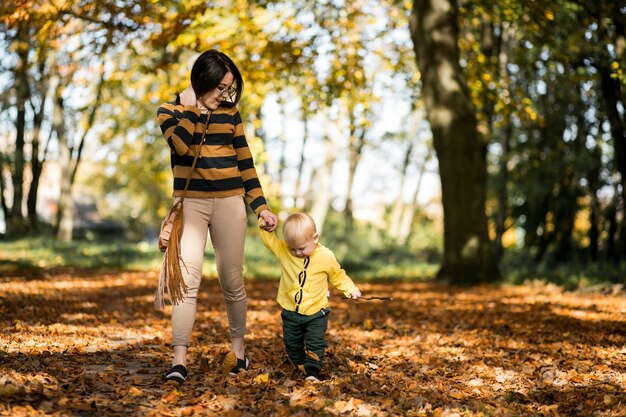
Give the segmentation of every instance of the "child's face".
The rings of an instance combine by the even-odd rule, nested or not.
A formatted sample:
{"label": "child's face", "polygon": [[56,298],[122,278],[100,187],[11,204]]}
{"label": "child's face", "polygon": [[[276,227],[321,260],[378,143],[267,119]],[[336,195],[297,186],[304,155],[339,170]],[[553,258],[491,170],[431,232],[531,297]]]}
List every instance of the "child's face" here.
{"label": "child's face", "polygon": [[318,234],[316,233],[311,237],[307,237],[301,238],[291,244],[288,245],[290,253],[295,257],[304,258],[311,255],[317,247],[318,239]]}

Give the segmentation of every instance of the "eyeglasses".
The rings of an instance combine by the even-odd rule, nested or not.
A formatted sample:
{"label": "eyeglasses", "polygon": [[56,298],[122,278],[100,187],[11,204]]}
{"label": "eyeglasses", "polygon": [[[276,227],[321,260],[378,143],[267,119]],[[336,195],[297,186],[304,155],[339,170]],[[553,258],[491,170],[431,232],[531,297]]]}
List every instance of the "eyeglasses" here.
{"label": "eyeglasses", "polygon": [[237,90],[233,85],[229,88],[218,86],[217,89],[220,97],[233,99],[236,94]]}

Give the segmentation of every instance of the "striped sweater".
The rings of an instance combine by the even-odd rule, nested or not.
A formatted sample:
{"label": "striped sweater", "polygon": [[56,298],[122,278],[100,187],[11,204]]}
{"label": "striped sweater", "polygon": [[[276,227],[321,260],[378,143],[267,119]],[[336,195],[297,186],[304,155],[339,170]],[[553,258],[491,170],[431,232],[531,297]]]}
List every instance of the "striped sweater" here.
{"label": "striped sweater", "polygon": [[[186,194],[190,198],[214,198],[244,195],[250,206],[257,215],[264,209],[269,209],[264,195],[244,133],[242,119],[237,109],[234,105],[232,108],[220,108],[211,113],[208,130]],[[173,196],[178,197],[182,194],[196,151],[201,139],[207,116],[194,106],[186,106],[171,102],[161,104],[157,112],[157,119],[165,139],[171,150],[171,165],[174,179],[173,184]]]}

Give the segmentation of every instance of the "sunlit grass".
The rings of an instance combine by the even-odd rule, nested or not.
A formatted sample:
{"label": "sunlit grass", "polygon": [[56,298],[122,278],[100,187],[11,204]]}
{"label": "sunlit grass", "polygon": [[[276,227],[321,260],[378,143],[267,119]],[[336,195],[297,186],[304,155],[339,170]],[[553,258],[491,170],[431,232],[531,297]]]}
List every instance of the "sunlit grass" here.
{"label": "sunlit grass", "polygon": [[[71,268],[91,270],[109,270],[154,271],[159,269],[162,261],[162,254],[157,250],[156,243],[116,240],[59,242],[51,238],[27,238],[3,243],[0,247],[0,273],[5,275],[17,271],[41,272],[49,269],[62,268]],[[338,256],[340,262],[350,276],[356,281],[379,279],[422,280],[432,278],[438,266],[418,259],[410,254],[404,254],[390,262],[387,253],[377,253],[373,250],[361,257],[347,256],[344,260]],[[280,274],[279,264],[269,250],[264,247],[259,237],[251,232],[246,241],[244,270],[247,279],[277,279]],[[206,246],[203,275],[216,276],[215,256],[210,241]]]}
{"label": "sunlit grass", "polygon": [[[47,270],[59,268],[72,268],[88,270],[158,271],[163,259],[154,242],[132,242],[119,239],[90,241],[78,240],[67,243],[60,242],[48,237],[31,237],[0,243],[0,276],[20,272],[27,272],[33,274],[43,273]],[[384,280],[398,280],[421,281],[433,279],[439,267],[438,259],[433,256],[424,256],[424,251],[414,251],[407,248],[367,246],[366,240],[359,241],[358,248],[351,249],[331,240],[328,245],[333,248],[342,266],[355,281]],[[504,284],[553,283],[567,290],[577,290],[600,286],[609,291],[625,284],[626,264],[588,263],[573,262],[553,265],[533,262],[532,258],[522,253],[507,253],[500,266]],[[280,274],[280,268],[275,258],[263,245],[258,235],[251,230],[246,240],[244,272],[246,279],[277,279]],[[215,259],[212,246],[209,241],[206,248],[203,272],[205,276],[216,276]]]}
{"label": "sunlit grass", "polygon": [[105,241],[85,241],[59,242],[50,238],[40,237],[42,238],[27,238],[3,243],[0,249],[0,270],[22,269],[42,270],[54,268],[67,267],[86,269],[112,269],[149,270],[157,268],[160,264],[161,255],[156,247],[144,242],[126,242],[121,240]]}

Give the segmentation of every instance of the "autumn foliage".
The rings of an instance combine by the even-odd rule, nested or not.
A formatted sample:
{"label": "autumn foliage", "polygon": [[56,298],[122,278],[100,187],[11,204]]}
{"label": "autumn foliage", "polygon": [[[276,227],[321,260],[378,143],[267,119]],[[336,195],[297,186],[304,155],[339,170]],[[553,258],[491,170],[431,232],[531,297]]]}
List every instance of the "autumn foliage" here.
{"label": "autumn foliage", "polygon": [[274,301],[277,281],[248,280],[249,312],[248,352],[252,369],[233,378],[220,373],[221,361],[228,349],[226,322],[218,281],[206,276],[202,287],[189,365],[190,377],[184,385],[162,381],[169,364],[169,309],[159,313],[151,306],[157,272],[96,273],[72,271],[47,271],[31,276],[5,272],[0,282],[0,416],[50,415],[215,416],[306,416],[329,415],[366,416],[625,416],[624,396],[626,369],[626,303],[619,294],[569,293],[552,286],[486,287],[456,289],[423,283],[383,282],[360,284],[364,295],[392,296],[394,301],[347,301],[334,294],[323,383],[305,382],[288,364],[282,349],[279,309]]}

